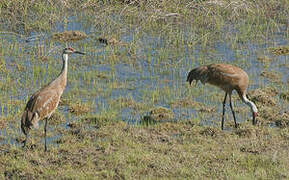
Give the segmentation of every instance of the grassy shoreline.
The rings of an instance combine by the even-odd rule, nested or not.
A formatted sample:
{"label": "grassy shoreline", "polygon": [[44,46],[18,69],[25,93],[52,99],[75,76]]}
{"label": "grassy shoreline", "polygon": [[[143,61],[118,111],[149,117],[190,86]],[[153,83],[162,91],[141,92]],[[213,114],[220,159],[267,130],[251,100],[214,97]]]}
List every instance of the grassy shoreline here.
{"label": "grassy shoreline", "polygon": [[71,178],[75,179],[84,178],[88,179],[97,178],[117,179],[162,178],[190,178],[243,179],[268,178],[277,179],[288,178],[289,159],[287,150],[289,145],[288,141],[289,133],[288,129],[274,129],[263,127],[254,127],[243,123],[239,129],[231,131],[222,131],[218,128],[210,127],[202,127],[191,121],[176,123],[162,123],[154,126],[144,127],[133,127],[119,121],[88,131],[83,125],[78,125],[66,131],[54,147],[50,146],[48,152],[44,154],[41,142],[37,144],[33,148],[24,150],[14,146],[7,146],[9,152],[1,151],[1,160],[2,178],[6,177],[35,179],[42,178]]}
{"label": "grassy shoreline", "polygon": [[[80,1],[76,0],[72,1],[46,1],[42,0],[32,3],[26,0],[3,0],[0,4],[0,14],[1,20],[7,28],[26,34],[32,31],[37,31],[50,30],[60,21],[82,11],[91,14],[93,18],[85,20],[97,25],[103,25],[102,20],[109,16],[113,15],[125,24],[133,26],[136,24],[144,29],[147,26],[151,29],[155,27],[159,29],[163,27],[186,24],[192,24],[201,34],[205,30],[204,34],[214,29],[219,31],[224,28],[226,24],[239,24],[238,30],[246,32],[253,31],[262,34],[266,31],[270,33],[281,28],[280,25],[286,25],[289,6],[288,1],[284,0],[279,1],[275,0],[269,1],[264,0],[256,1],[231,1],[227,0],[221,1],[176,1],[172,0],[166,1],[154,1],[150,0],[142,1],[106,1],[90,0]],[[250,29],[245,28],[250,26]]]}
{"label": "grassy shoreline", "polygon": [[[226,0],[211,1],[207,0],[189,1],[132,0],[104,1],[95,0],[51,1],[4,0],[0,1],[0,114],[0,179],[168,179],[289,179],[289,157],[288,149],[289,103],[288,48],[289,32],[288,27],[289,1],[285,0],[236,1]],[[19,128],[21,114],[30,95],[42,86],[56,77],[61,67],[60,52],[66,43],[52,40],[64,31],[71,32],[76,29],[87,34],[82,36],[83,40],[67,43],[74,48],[86,52],[87,56],[79,57],[69,56],[68,85],[63,95],[61,104],[49,122],[49,152],[43,153],[43,127],[32,132],[33,143],[26,149],[19,148],[24,137]],[[226,131],[220,131],[221,103],[224,95],[219,89],[206,85],[189,86],[185,81],[186,74],[192,67],[211,63],[230,63],[243,68],[250,76],[249,98],[255,102],[259,110],[258,126],[252,126],[250,110],[239,100],[237,95],[233,94],[239,127],[234,130],[231,114],[227,114],[225,118]],[[168,119],[143,122],[155,107],[168,112],[158,117],[168,117]]]}

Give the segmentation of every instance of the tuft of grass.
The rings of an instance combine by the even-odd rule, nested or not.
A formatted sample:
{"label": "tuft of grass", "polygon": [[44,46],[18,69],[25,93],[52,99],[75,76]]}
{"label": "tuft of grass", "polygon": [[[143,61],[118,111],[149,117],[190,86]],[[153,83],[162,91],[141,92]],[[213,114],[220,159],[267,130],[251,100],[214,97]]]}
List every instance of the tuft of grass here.
{"label": "tuft of grass", "polygon": [[118,118],[118,112],[113,110],[109,111],[104,110],[99,113],[100,114],[94,115],[88,115],[82,118],[82,121],[89,124],[93,124],[97,126],[98,127],[102,127],[110,124],[115,122]]}
{"label": "tuft of grass", "polygon": [[272,82],[276,83],[280,83],[278,84],[282,83],[282,78],[281,74],[277,72],[272,72],[265,71],[261,72],[260,76],[262,76],[266,78]]}
{"label": "tuft of grass", "polygon": [[281,92],[280,94],[280,98],[281,98],[285,100],[289,101],[289,90],[285,91],[287,92]]}
{"label": "tuft of grass", "polygon": [[84,32],[78,31],[63,31],[65,32],[60,32],[52,34],[52,39],[57,41],[64,42],[75,41],[82,40],[86,38],[87,38],[87,36]]}
{"label": "tuft of grass", "polygon": [[91,111],[91,106],[88,104],[77,102],[73,102],[75,103],[70,103],[68,106],[68,108],[69,112],[74,114],[77,115],[85,114]]}
{"label": "tuft of grass", "polygon": [[270,50],[272,54],[279,56],[280,55],[289,55],[289,47],[287,46],[282,46],[278,47],[273,47],[268,49]]}

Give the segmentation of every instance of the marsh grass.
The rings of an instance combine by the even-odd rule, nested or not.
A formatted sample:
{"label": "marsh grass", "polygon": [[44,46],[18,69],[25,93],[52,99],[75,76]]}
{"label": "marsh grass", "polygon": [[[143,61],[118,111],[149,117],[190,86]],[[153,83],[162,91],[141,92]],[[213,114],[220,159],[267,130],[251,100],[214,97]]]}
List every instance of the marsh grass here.
{"label": "marsh grass", "polygon": [[[288,57],[285,52],[288,35],[288,1],[188,1],[119,0],[59,1],[41,1],[30,3],[24,0],[16,1],[1,0],[0,5],[1,36],[0,41],[0,114],[0,159],[0,178],[30,179],[55,178],[80,179],[121,179],[190,178],[201,179],[205,178],[224,179],[288,179],[288,87]],[[65,46],[71,46],[78,50],[86,52],[86,56],[69,56],[68,84],[63,96],[60,106],[49,123],[49,152],[45,154],[43,150],[43,123],[39,129],[32,132],[33,142],[29,149],[18,148],[24,138],[19,129],[20,118],[26,103],[33,93],[56,77],[61,69],[61,49]],[[214,87],[200,84],[189,86],[185,81],[187,72],[194,67],[210,63],[229,63],[243,68],[250,76],[249,98],[255,102],[259,110],[258,126],[251,126],[251,114],[249,108],[243,104],[234,92],[233,97],[239,128],[235,129],[228,107],[225,119],[226,131],[219,130],[224,92]],[[67,43],[55,42],[49,38],[55,34],[63,32],[71,32],[76,30],[86,33],[88,37],[84,40]],[[156,121],[150,117],[153,107],[165,107],[169,112],[164,121]],[[161,117],[159,111],[156,116]]]}
{"label": "marsh grass", "polygon": [[[246,126],[230,133],[222,131],[218,128],[201,127],[189,121],[184,121],[180,123],[164,123],[157,125],[145,127],[131,127],[120,121],[115,122],[109,122],[95,131],[86,130],[80,127],[72,130],[62,136],[59,142],[59,147],[51,147],[48,153],[44,153],[41,147],[37,146],[32,150],[28,150],[24,151],[15,147],[9,147],[7,152],[1,155],[2,161],[2,167],[6,165],[5,172],[1,175],[7,177],[11,176],[15,178],[24,177],[36,178],[39,177],[57,177],[60,172],[62,177],[71,178],[91,177],[104,178],[122,178],[159,177],[173,178],[176,177],[188,177],[243,178],[261,177],[280,178],[284,178],[288,177],[288,173],[286,169],[288,168],[287,144],[288,129],[281,130],[258,127]],[[78,168],[77,172],[73,169]],[[14,157],[23,157],[18,159]]]}

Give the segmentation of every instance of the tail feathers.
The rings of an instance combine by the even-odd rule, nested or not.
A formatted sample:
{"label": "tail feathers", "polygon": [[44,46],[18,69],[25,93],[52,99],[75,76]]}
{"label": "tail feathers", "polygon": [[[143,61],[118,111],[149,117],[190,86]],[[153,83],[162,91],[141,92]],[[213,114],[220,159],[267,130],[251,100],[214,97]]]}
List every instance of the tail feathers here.
{"label": "tail feathers", "polygon": [[208,78],[208,70],[207,66],[200,66],[200,67],[193,69],[190,71],[187,77],[187,81],[191,84],[193,80],[196,80],[196,83],[199,79],[204,85],[207,82]]}

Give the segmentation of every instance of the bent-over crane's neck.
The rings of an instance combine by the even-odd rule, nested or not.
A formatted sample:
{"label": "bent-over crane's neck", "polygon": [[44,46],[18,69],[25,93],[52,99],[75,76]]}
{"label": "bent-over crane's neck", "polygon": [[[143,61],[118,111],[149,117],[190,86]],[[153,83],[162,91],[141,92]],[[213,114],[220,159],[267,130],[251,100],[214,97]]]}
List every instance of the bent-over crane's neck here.
{"label": "bent-over crane's neck", "polygon": [[253,113],[257,113],[258,111],[258,110],[255,104],[251,101],[247,99],[246,94],[243,94],[242,98],[243,102],[247,104],[251,109]]}

